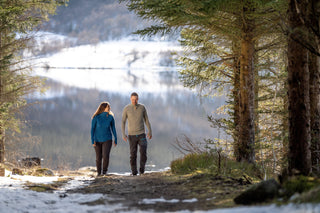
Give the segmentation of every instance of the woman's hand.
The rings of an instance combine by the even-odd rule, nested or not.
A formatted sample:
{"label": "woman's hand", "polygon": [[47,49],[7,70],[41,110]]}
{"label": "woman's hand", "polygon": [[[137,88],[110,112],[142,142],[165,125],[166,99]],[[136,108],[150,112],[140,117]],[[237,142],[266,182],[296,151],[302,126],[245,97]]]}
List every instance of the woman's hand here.
{"label": "woman's hand", "polygon": [[94,142],[93,147],[96,147],[96,142]]}
{"label": "woman's hand", "polygon": [[117,145],[114,140],[113,143],[115,148]]}

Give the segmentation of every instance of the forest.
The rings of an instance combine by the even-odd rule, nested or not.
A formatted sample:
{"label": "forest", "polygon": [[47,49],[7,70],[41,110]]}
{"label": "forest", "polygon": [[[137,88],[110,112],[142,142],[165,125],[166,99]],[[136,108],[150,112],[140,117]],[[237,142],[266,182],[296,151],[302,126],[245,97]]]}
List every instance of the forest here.
{"label": "forest", "polygon": [[[218,110],[223,116],[207,113],[208,124],[216,131],[229,135],[232,141],[218,136],[206,140],[207,147],[199,147],[191,140],[177,141],[176,146],[187,154],[184,159],[198,155],[200,159],[204,152],[218,157],[218,162],[207,168],[219,167],[218,173],[223,162],[231,161],[251,166],[259,172],[261,180],[277,176],[286,177],[298,175],[320,178],[320,83],[319,78],[320,64],[320,2],[316,0],[217,0],[213,1],[175,0],[171,1],[153,0],[87,1],[83,0],[55,1],[33,0],[1,0],[0,23],[0,165],[4,164],[5,159],[10,159],[10,152],[6,152],[6,144],[21,140],[19,134],[27,122],[23,114],[28,106],[27,96],[42,89],[42,80],[32,74],[32,67],[22,55],[23,50],[32,48],[33,32],[38,30],[49,31],[77,38],[77,45],[86,44],[93,44],[103,41],[114,40],[134,34],[149,39],[159,36],[167,36],[171,39],[176,39],[176,34],[183,49],[176,61],[176,65],[179,69],[179,78],[185,87],[196,90],[202,97],[212,97],[218,92],[225,92],[228,102]],[[184,163],[181,159],[172,163],[171,167],[177,169],[176,163]],[[185,169],[189,172],[199,169],[190,167]],[[72,7],[72,14],[64,11]]]}
{"label": "forest", "polygon": [[124,4],[114,0],[94,0],[90,1],[82,0],[70,0],[67,6],[58,7],[55,15],[50,16],[50,20],[41,26],[41,30],[51,32],[57,33],[71,37],[77,38],[77,44],[95,44],[102,41],[113,40],[117,40],[128,36],[137,29],[145,27],[149,25],[150,21],[143,20],[128,10]]}

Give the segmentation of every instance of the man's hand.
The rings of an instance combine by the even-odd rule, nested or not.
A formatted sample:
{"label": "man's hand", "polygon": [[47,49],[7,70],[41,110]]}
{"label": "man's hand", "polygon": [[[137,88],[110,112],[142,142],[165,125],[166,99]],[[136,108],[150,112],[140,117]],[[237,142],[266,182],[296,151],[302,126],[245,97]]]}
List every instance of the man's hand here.
{"label": "man's hand", "polygon": [[94,142],[93,147],[96,147],[96,142]]}
{"label": "man's hand", "polygon": [[127,141],[127,136],[123,137],[123,139],[126,143]]}
{"label": "man's hand", "polygon": [[148,132],[147,136],[149,140],[152,138],[152,135],[148,135],[150,134]]}

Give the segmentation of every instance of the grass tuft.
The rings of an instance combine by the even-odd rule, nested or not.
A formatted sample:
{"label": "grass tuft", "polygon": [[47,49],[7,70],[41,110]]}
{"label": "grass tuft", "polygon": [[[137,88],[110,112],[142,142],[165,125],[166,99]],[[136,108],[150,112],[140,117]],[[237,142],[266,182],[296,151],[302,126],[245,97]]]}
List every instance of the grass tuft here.
{"label": "grass tuft", "polygon": [[199,173],[203,172],[208,173],[225,176],[231,177],[238,178],[242,177],[246,179],[249,179],[254,182],[262,179],[262,174],[260,170],[255,165],[244,162],[237,162],[221,155],[220,158],[217,154],[206,152],[201,153],[194,153],[186,155],[182,158],[177,159],[171,162],[171,172],[175,174],[179,174],[181,175],[193,173]]}

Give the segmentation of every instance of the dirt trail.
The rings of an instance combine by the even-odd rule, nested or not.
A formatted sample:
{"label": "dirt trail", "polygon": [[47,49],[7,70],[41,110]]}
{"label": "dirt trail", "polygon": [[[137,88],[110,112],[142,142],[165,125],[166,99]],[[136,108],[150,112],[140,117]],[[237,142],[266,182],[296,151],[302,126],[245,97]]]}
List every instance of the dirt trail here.
{"label": "dirt trail", "polygon": [[205,174],[200,174],[184,176],[180,176],[174,175],[169,172],[155,172],[139,176],[128,176],[110,175],[102,177],[98,177],[89,185],[83,188],[68,191],[68,193],[101,193],[107,195],[108,200],[99,200],[87,203],[87,205],[94,205],[112,203],[120,203],[124,206],[125,210],[130,210],[135,209],[140,210],[167,211],[190,210],[190,211],[229,207],[235,206],[233,198],[246,189],[250,184],[243,179],[237,179]]}

